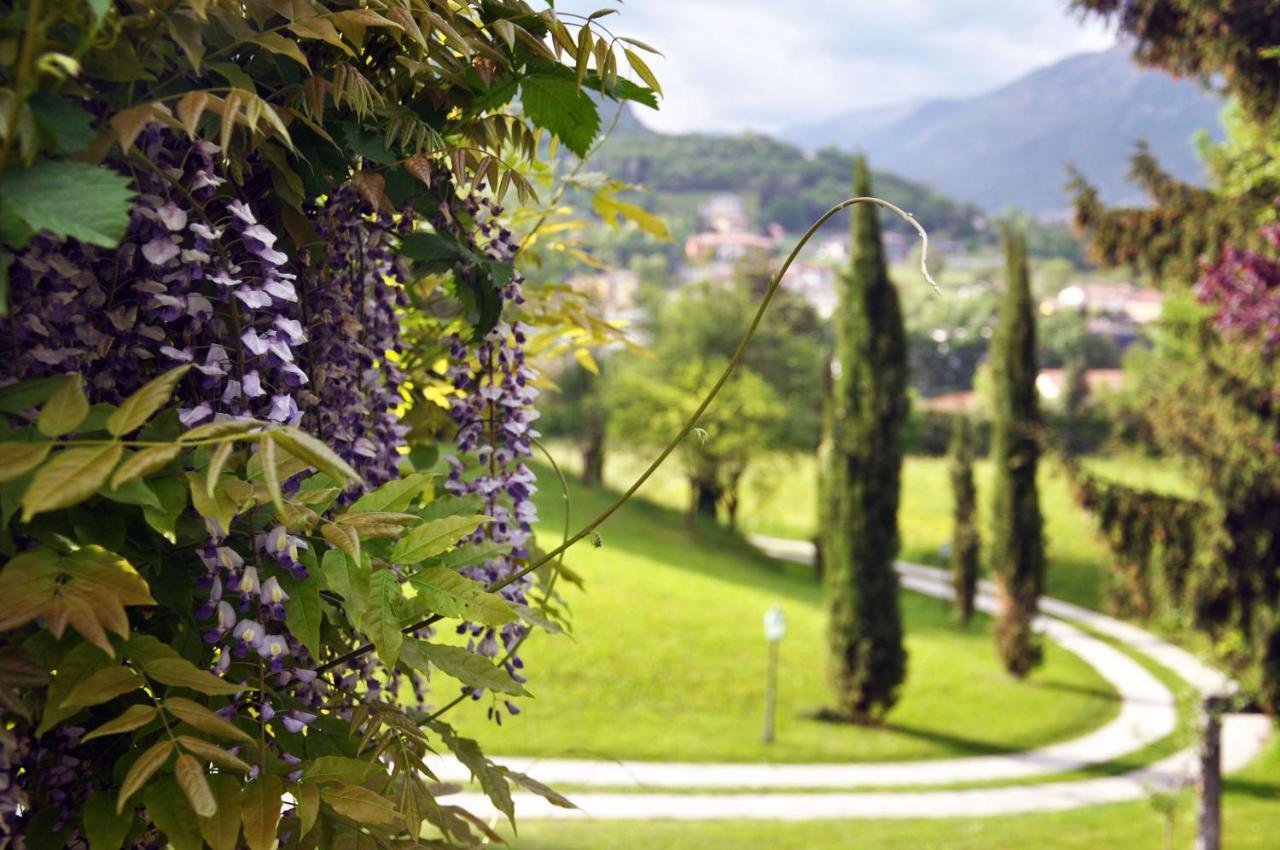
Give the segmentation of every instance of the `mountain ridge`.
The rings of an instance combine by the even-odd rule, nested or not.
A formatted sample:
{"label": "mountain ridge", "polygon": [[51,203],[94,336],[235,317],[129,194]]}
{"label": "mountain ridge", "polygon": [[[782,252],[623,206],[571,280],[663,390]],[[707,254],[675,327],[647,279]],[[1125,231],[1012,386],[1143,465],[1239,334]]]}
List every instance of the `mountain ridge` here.
{"label": "mountain ridge", "polygon": [[809,150],[831,147],[865,153],[875,167],[912,177],[945,194],[995,212],[1012,205],[1034,213],[1048,213],[1066,208],[1066,165],[1072,161],[1096,185],[1107,203],[1131,203],[1141,200],[1126,179],[1129,158],[1138,140],[1145,139],[1165,167],[1178,178],[1203,183],[1203,167],[1195,154],[1193,137],[1199,129],[1221,139],[1220,98],[1190,82],[1137,66],[1123,45],[1106,51],[1076,55],[1034,71],[996,89],[968,98],[939,98],[844,111],[822,121],[786,128],[777,137]]}

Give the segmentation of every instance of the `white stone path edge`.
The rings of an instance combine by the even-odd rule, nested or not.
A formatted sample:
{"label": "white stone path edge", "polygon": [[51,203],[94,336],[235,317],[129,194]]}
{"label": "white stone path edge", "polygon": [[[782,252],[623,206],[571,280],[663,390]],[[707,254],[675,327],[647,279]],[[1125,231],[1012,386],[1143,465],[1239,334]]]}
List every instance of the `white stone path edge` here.
{"label": "white stone path edge", "polygon": [[[1178,718],[1173,694],[1132,658],[1063,621],[1070,618],[1154,660],[1206,694],[1232,690],[1232,682],[1188,653],[1132,625],[1065,602],[1043,598],[1035,628],[1094,667],[1121,694],[1122,712],[1105,726],[1074,740],[1023,753],[943,760],[873,764],[737,764],[614,762],[549,759],[498,759],[549,784],[654,788],[844,789],[873,786],[953,784],[1011,780],[1068,771],[1117,759],[1173,732]],[[900,818],[982,816],[1058,810],[1139,799],[1156,790],[1170,790],[1194,780],[1195,751],[1187,750],[1125,775],[1016,786],[927,791],[884,791],[853,793],[620,793],[586,792],[569,794],[579,809],[558,809],[535,795],[515,794],[517,817],[524,819],[563,818],[708,820],[713,819],[802,820],[844,818]],[[1243,767],[1261,751],[1271,731],[1270,721],[1257,715],[1230,715],[1224,721],[1223,768],[1227,773]],[[952,595],[949,574],[936,568],[900,562],[897,567],[905,588],[946,599]],[[813,547],[805,542],[753,537],[753,542],[771,556],[811,564]],[[444,781],[467,781],[467,769],[444,759],[431,766]],[[451,798],[475,813],[494,813],[483,794],[466,793]],[[997,606],[994,587],[985,581],[979,587],[978,608],[991,613]]]}

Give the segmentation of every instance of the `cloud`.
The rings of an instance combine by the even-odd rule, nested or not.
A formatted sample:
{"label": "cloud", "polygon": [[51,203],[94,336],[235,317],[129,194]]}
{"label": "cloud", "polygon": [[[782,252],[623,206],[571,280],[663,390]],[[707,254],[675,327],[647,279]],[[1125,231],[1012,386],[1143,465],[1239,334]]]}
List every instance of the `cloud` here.
{"label": "cloud", "polygon": [[[814,0],[786,3],[775,0],[634,0],[619,6],[620,12],[601,21],[615,32],[640,38],[664,52],[650,61],[667,94],[661,111],[640,110],[642,120],[659,129],[674,131],[773,131],[792,124],[809,122],[852,108],[933,97],[967,96],[987,90],[1072,54],[1112,46],[1116,37],[1095,21],[1083,22],[1066,8],[1066,0]],[[561,11],[588,13],[601,3],[570,0],[556,4]]]}

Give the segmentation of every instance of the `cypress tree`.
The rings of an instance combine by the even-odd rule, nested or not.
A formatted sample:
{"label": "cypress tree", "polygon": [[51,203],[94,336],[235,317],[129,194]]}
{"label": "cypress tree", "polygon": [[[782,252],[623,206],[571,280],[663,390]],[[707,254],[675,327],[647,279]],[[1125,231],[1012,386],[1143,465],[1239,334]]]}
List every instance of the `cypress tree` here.
{"label": "cypress tree", "polygon": [[973,468],[973,440],[971,423],[967,416],[961,415],[954,420],[950,449],[951,461],[950,475],[953,495],[953,536],[951,557],[956,610],[962,623],[967,626],[972,619],[979,568],[980,537],[976,514],[977,502]]}
{"label": "cypress tree", "polygon": [[[830,677],[837,717],[858,722],[874,721],[893,705],[907,669],[894,561],[899,548],[898,511],[902,454],[901,430],[908,412],[906,340],[898,294],[888,276],[881,240],[878,209],[866,204],[853,208],[851,266],[841,281],[836,319],[836,360],[833,368],[828,464],[822,483],[828,502],[823,511],[823,563],[829,610]],[[859,157],[855,166],[854,195],[872,194],[866,162]]]}
{"label": "cypress tree", "polygon": [[1008,672],[1022,678],[1041,662],[1042,649],[1031,628],[1044,582],[1045,561],[1043,531],[1037,488],[1039,414],[1036,384],[1037,370],[1034,307],[1028,274],[1025,238],[1008,227],[1005,232],[1007,265],[1006,290],[1002,300],[991,353],[994,396],[992,454],[994,463],[991,562],[1001,593],[1001,607],[996,626],[997,649]]}

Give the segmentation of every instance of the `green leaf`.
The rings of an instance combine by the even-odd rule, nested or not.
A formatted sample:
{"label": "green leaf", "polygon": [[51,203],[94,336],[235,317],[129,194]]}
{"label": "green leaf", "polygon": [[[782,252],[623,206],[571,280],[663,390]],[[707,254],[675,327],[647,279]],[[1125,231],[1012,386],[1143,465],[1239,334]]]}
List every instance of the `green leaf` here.
{"label": "green leaf", "polygon": [[425,491],[435,477],[435,473],[419,473],[415,472],[387,483],[360,498],[349,508],[349,512],[384,511],[398,512],[405,511]]}
{"label": "green leaf", "polygon": [[[277,511],[284,512],[284,502],[282,493],[279,467],[276,448],[277,444],[269,432],[260,438],[259,445],[261,456],[262,477],[268,493]],[[206,484],[207,493],[212,493],[214,488],[211,484]],[[209,474],[214,472],[211,466]]]}
{"label": "green leaf", "polygon": [[23,521],[28,522],[35,515],[72,506],[88,498],[106,481],[122,455],[123,449],[120,444],[114,443],[99,447],[75,448],[61,451],[39,469],[22,498]]}
{"label": "green leaf", "polygon": [[394,667],[398,657],[403,638],[400,628],[400,620],[396,605],[403,597],[403,591],[394,573],[386,568],[372,573],[368,603],[362,622],[363,629],[375,646],[378,656],[387,667]]}
{"label": "green leaf", "polygon": [[48,377],[28,380],[0,389],[0,412],[9,413],[21,413],[44,403],[63,383],[63,377]]}
{"label": "green leaf", "polygon": [[284,603],[287,627],[316,658],[321,657],[320,631],[323,618],[319,579],[314,574],[305,579],[296,579],[286,573],[279,577],[280,583],[288,596]]}
{"label": "green leaf", "polygon": [[109,795],[104,793],[91,794],[83,805],[82,820],[83,832],[89,844],[89,850],[120,850],[134,820],[133,810],[118,814]]}
{"label": "green leaf", "polygon": [[282,781],[277,775],[261,775],[244,786],[241,801],[241,815],[246,843],[250,850],[271,850],[276,842],[278,824],[280,820],[284,789]]}
{"label": "green leaf", "polygon": [[[47,691],[46,705],[36,732],[37,736],[41,736],[81,709],[75,707],[61,708],[63,701],[80,682],[97,670],[109,665],[109,656],[99,648],[87,643],[79,643],[58,661],[54,678]],[[0,575],[4,575],[13,566],[11,562]]]}
{"label": "green leaf", "polygon": [[134,194],[127,178],[107,168],[66,160],[53,159],[42,161],[29,168],[12,168],[5,174],[4,191],[19,215],[33,230],[47,230],[57,235],[73,237],[83,242],[107,248],[116,247],[126,230]]}
{"label": "green leaf", "polygon": [[204,706],[191,700],[180,697],[167,697],[163,703],[163,708],[172,716],[203,732],[223,738],[251,744],[255,741],[250,735]]}
{"label": "green leaf", "polygon": [[138,729],[155,719],[158,715],[158,711],[154,706],[138,704],[130,706],[118,717],[99,726],[84,736],[81,742],[86,742],[98,737],[124,733]]}
{"label": "green leaf", "polygon": [[206,818],[199,818],[199,828],[202,837],[212,850],[236,850],[241,824],[241,779],[228,774],[218,774],[208,778],[217,804],[217,815]]}
{"label": "green leaf", "polygon": [[94,138],[93,117],[89,112],[69,99],[55,95],[48,91],[41,91],[33,95],[29,100],[34,118],[44,134],[51,138],[53,152],[65,156],[84,149]]}
{"label": "green leaf", "polygon": [[190,365],[183,365],[167,372],[149,382],[123,401],[115,412],[107,419],[106,428],[114,436],[123,436],[137,429],[147,422],[157,411],[169,401],[177,384],[190,368]]}
{"label": "green leaf", "polygon": [[419,672],[428,673],[430,665],[465,684],[511,695],[521,696],[528,694],[524,687],[513,680],[506,671],[484,658],[461,647],[411,640],[404,643],[401,649],[401,661]]}
{"label": "green leaf", "polygon": [[191,689],[207,695],[233,695],[245,689],[243,685],[228,682],[205,670],[200,669],[185,659],[180,657],[154,660],[143,664],[144,671],[151,679],[164,684]]}
{"label": "green leaf", "polygon": [[53,446],[52,442],[2,442],[0,446],[0,483],[21,477],[44,461]]}
{"label": "green leaf", "polygon": [[411,529],[398,540],[390,555],[392,562],[399,564],[414,564],[441,553],[475,531],[482,524],[489,521],[489,517],[481,515],[470,516],[449,516],[425,522]]}
{"label": "green leaf", "polygon": [[135,761],[124,777],[117,799],[116,811],[123,812],[125,803],[161,768],[173,751],[173,743],[166,738],[154,744]]}
{"label": "green leaf", "polygon": [[145,679],[130,667],[116,666],[100,670],[78,684],[62,702],[62,707],[88,707],[106,702],[118,696],[140,688],[145,684]]}
{"label": "green leaf", "polygon": [[527,117],[537,125],[545,128],[560,138],[567,148],[580,157],[585,157],[599,129],[600,121],[597,109],[590,96],[572,80],[550,75],[534,74],[524,79],[521,84],[523,109]]}
{"label": "green leaf", "polygon": [[51,437],[58,437],[70,433],[85,419],[89,411],[89,403],[83,388],[83,379],[78,373],[66,377],[42,408],[36,424],[41,433]]}
{"label": "green leaf", "polygon": [[98,494],[112,501],[124,504],[161,510],[163,506],[154,491],[143,481],[135,478],[124,483],[118,487],[110,486],[103,486],[98,489]]}
{"label": "green leaf", "polygon": [[[144,793],[144,803],[149,817],[166,837],[169,850],[201,850],[202,844],[197,820],[187,800],[179,790],[179,785],[174,779],[166,777],[151,784]],[[190,756],[180,756],[180,764],[183,757],[190,760]]]}
{"label": "green leaf", "polygon": [[486,541],[481,543],[461,545],[449,551],[428,559],[425,565],[455,570],[461,567],[480,564],[486,561],[509,553],[512,548],[511,544]]}
{"label": "green leaf", "polygon": [[433,728],[440,734],[445,744],[480,783],[482,790],[498,810],[507,816],[509,822],[514,825],[514,804],[506,777],[502,769],[483,755],[476,740],[457,736],[446,724],[434,724]]}
{"label": "green leaf", "polygon": [[400,813],[390,801],[373,791],[358,785],[342,783],[335,787],[322,789],[322,798],[338,813],[359,823],[377,826],[388,826],[400,822]]}
{"label": "green leaf", "polygon": [[175,774],[178,784],[197,817],[211,817],[217,813],[217,804],[203,767],[193,756],[187,753],[183,753],[178,756],[175,766]]}
{"label": "green leaf", "polygon": [[525,774],[503,767],[502,771],[509,780],[542,797],[557,807],[568,809],[574,809],[578,808],[572,801],[553,789]]}
{"label": "green leaf", "polygon": [[400,253],[419,264],[416,269],[425,274],[439,274],[447,271],[466,256],[458,244],[439,235],[417,232],[401,237]]}
{"label": "green leaf", "polygon": [[448,617],[458,617],[487,625],[496,626],[515,621],[517,617],[507,602],[500,595],[486,591],[483,585],[449,569],[438,567],[425,569],[411,576],[409,582],[418,595],[412,602],[420,601],[426,610]]}
{"label": "green leaf", "polygon": [[321,756],[310,762],[303,771],[303,781],[308,783],[341,782],[359,784],[364,782],[369,775],[373,764],[365,760],[340,756]]}

